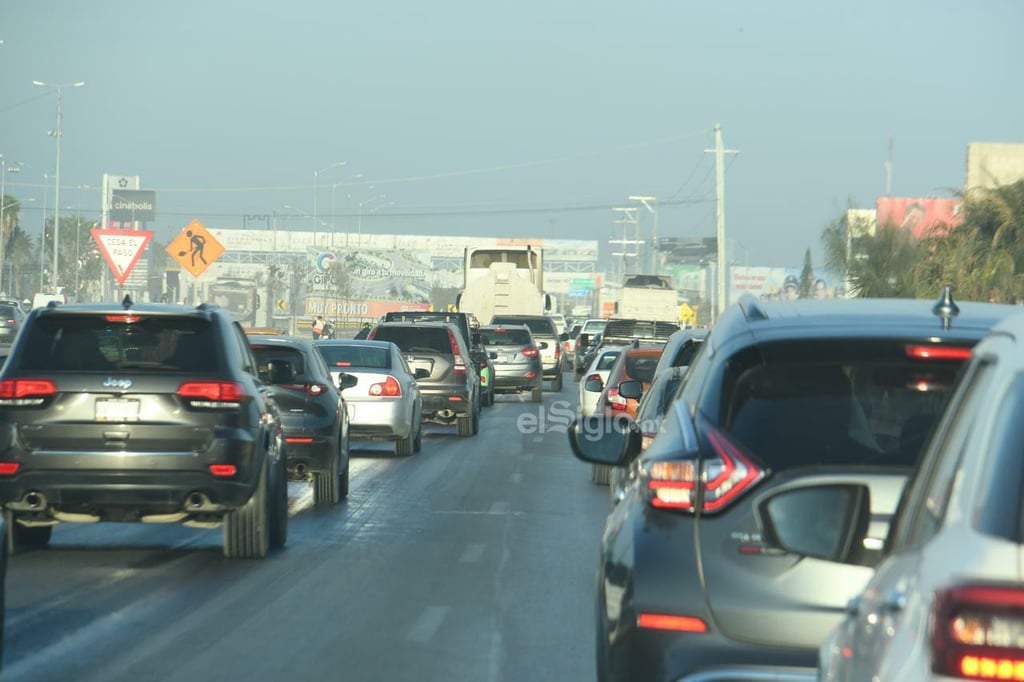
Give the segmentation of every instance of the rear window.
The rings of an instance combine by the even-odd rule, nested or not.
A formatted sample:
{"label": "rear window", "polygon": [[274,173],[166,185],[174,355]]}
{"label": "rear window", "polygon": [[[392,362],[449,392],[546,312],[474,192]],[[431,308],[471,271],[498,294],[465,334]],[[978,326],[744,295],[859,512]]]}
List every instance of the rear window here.
{"label": "rear window", "polygon": [[296,380],[303,380],[306,372],[305,360],[300,350],[293,348],[262,345],[250,345],[257,361],[258,369],[261,374],[269,373],[269,361],[274,360],[289,362],[295,374]]}
{"label": "rear window", "polygon": [[327,346],[319,345],[315,347],[330,368],[353,367],[379,369],[390,369],[390,349],[364,345],[338,346],[333,345]]}
{"label": "rear window", "polygon": [[550,337],[557,336],[557,334],[554,322],[549,318],[544,317],[536,318],[508,318],[499,316],[495,316],[492,320],[492,324],[507,324],[524,325],[528,327],[534,336],[541,335]]}
{"label": "rear window", "polygon": [[654,355],[648,355],[630,354],[626,356],[624,369],[627,377],[648,384],[652,381],[660,358],[660,354]]}
{"label": "rear window", "polygon": [[376,328],[373,339],[393,342],[404,352],[425,352],[452,355],[452,348],[447,329],[438,327],[418,326],[382,326]]}
{"label": "rear window", "polygon": [[581,333],[586,333],[591,334],[603,331],[607,325],[608,320],[592,320],[584,323],[581,330]]}
{"label": "rear window", "polygon": [[447,313],[427,312],[398,312],[386,313],[385,317],[385,321],[393,321],[397,322],[408,321],[447,323],[454,325],[460,330],[463,336],[469,335],[469,325],[466,316]]}
{"label": "rear window", "polygon": [[483,344],[487,346],[499,346],[504,345],[523,346],[531,343],[531,336],[529,331],[521,329],[502,329],[498,330],[481,330],[481,339]]}
{"label": "rear window", "polygon": [[209,321],[196,317],[144,316],[138,321],[129,324],[108,320],[106,316],[59,314],[40,315],[27,329],[15,361],[17,369],[32,371],[90,371],[107,372],[112,370],[127,369],[179,372],[214,372],[219,368],[214,326]]}
{"label": "rear window", "polygon": [[775,471],[819,464],[890,464],[896,466],[913,466],[931,428],[946,401],[962,363],[908,358],[904,344],[880,344],[859,340],[860,348],[852,348],[849,343],[819,343],[817,348],[794,341],[788,349],[779,344],[745,352],[732,359],[721,393],[725,431]]}
{"label": "rear window", "polygon": [[611,370],[616,363],[621,353],[619,352],[610,352],[602,354],[595,368],[596,371]]}
{"label": "rear window", "polygon": [[10,305],[0,305],[0,318],[7,319],[17,319],[17,313],[14,307]]}

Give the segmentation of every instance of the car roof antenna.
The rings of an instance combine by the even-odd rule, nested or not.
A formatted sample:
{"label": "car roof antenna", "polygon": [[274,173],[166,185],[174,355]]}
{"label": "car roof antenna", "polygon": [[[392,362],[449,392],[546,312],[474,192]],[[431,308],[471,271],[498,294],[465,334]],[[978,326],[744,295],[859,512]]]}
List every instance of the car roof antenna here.
{"label": "car roof antenna", "polygon": [[943,330],[948,330],[950,326],[951,320],[959,314],[960,310],[953,299],[953,290],[954,288],[952,284],[946,284],[942,288],[939,300],[932,309],[933,314],[942,317]]}
{"label": "car roof antenna", "polygon": [[122,304],[125,309],[130,309],[133,304],[130,294],[126,294],[122,300]]}

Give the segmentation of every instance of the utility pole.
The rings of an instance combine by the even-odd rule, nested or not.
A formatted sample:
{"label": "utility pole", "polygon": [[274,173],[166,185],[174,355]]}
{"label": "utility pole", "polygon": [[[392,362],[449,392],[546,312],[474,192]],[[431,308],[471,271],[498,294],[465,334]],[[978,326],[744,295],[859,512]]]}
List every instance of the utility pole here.
{"label": "utility pole", "polygon": [[631,201],[638,201],[644,206],[647,211],[653,215],[653,221],[652,236],[650,252],[650,274],[655,275],[660,274],[660,259],[658,253],[658,220],[657,197],[651,196],[646,196],[632,195],[628,197]]}
{"label": "utility pole", "polygon": [[723,143],[721,125],[717,123],[714,128],[715,140],[715,150],[705,150],[706,153],[711,152],[715,153],[716,169],[716,229],[717,251],[717,287],[716,304],[713,310],[715,320],[724,311],[727,301],[725,272],[726,268],[725,210],[724,195],[724,154],[729,153],[739,153],[739,150],[726,150]]}
{"label": "utility pole", "polygon": [[[614,222],[623,226],[622,240],[609,240],[609,244],[621,245],[621,251],[613,252],[612,257],[621,257],[621,263],[620,284],[624,282],[628,270],[627,265],[627,258],[635,258],[638,254],[637,247],[644,242],[639,239],[639,226],[638,207],[616,207],[611,210],[624,214],[622,218]],[[634,225],[634,238],[629,240],[627,234],[628,225]],[[633,246],[632,251],[627,247]]]}

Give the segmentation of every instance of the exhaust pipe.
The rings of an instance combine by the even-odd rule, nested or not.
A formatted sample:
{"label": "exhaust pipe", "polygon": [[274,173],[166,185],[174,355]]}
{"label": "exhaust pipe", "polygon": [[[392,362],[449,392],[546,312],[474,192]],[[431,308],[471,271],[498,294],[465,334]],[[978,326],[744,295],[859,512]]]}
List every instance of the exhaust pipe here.
{"label": "exhaust pipe", "polygon": [[205,509],[212,506],[210,500],[206,494],[199,491],[193,491],[186,497],[185,508],[188,511],[196,511]]}
{"label": "exhaust pipe", "polygon": [[38,510],[47,506],[46,499],[42,494],[37,491],[31,491],[25,495],[23,499],[29,510]]}
{"label": "exhaust pipe", "polygon": [[445,420],[450,420],[455,418],[455,411],[449,409],[438,410],[437,414],[438,418]]}
{"label": "exhaust pipe", "polygon": [[306,475],[308,469],[306,463],[299,463],[295,465],[294,470],[297,475],[302,476]]}

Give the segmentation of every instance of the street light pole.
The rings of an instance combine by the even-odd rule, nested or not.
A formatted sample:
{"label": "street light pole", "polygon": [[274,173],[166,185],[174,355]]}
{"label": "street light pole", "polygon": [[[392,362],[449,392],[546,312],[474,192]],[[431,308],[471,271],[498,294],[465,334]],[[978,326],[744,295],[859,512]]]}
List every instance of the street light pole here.
{"label": "street light pole", "polygon": [[66,87],[81,87],[86,84],[82,81],[70,83],[52,84],[39,81],[32,81],[35,86],[55,88],[57,93],[57,104],[56,129],[48,134],[56,138],[56,162],[54,220],[54,239],[53,270],[51,274],[51,282],[53,286],[53,293],[57,294],[58,284],[59,246],[60,192],[61,155],[62,121],[62,90]]}
{"label": "street light pole", "polygon": [[331,222],[332,232],[332,238],[333,240],[333,235],[336,231],[336,191],[338,187],[349,181],[358,179],[363,177],[363,173],[359,173],[336,183],[332,183],[332,218]]}
{"label": "street light pole", "polygon": [[312,225],[312,237],[313,245],[316,247],[318,204],[318,175],[336,167],[347,165],[347,161],[336,162],[318,170],[314,170],[313,202]]}
{"label": "street light pole", "polygon": [[646,196],[632,195],[627,198],[632,201],[637,201],[641,203],[653,217],[651,260],[651,274],[657,275],[660,274],[660,260],[658,256],[658,222],[657,197],[651,196]]}
{"label": "street light pole", "polygon": [[386,198],[386,194],[380,194],[369,199],[359,202],[359,207],[357,225],[357,247],[361,241],[361,222],[363,214],[363,208],[373,202],[379,200]]}

